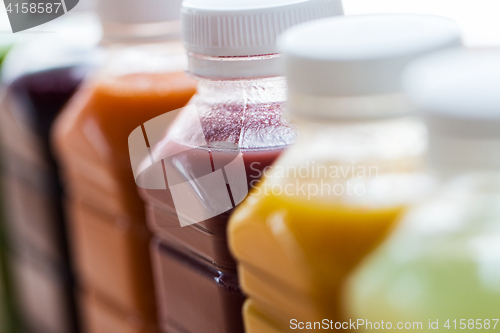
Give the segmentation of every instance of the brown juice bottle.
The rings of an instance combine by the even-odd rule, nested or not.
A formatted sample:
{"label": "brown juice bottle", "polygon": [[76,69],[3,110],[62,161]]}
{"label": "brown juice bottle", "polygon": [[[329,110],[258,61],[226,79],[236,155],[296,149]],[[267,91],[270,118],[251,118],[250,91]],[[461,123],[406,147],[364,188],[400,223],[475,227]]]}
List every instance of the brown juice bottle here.
{"label": "brown juice bottle", "polygon": [[[189,55],[189,71],[198,81],[198,92],[176,119],[165,135],[159,135],[159,129],[151,130],[154,120],[145,124],[142,133],[138,128],[131,136],[134,142],[142,140],[143,152],[148,146],[149,154],[135,170],[136,181],[146,202],[149,224],[156,237],[152,244],[153,265],[163,332],[194,333],[243,333],[242,308],[245,297],[240,288],[236,266],[227,246],[226,226],[233,209],[246,197],[248,190],[256,184],[267,167],[295,140],[296,130],[285,115],[286,83],[279,70],[279,59],[274,42],[277,34],[292,25],[305,21],[341,13],[337,1],[271,1],[265,6],[250,0],[240,1],[229,4],[225,1],[206,2],[192,0],[183,2],[184,41]],[[271,10],[276,16],[268,15]]]}
{"label": "brown juice bottle", "polygon": [[[174,40],[165,42],[126,48],[120,47],[110,49],[107,63],[93,78],[88,81],[57,121],[53,134],[53,142],[62,167],[67,194],[66,205],[79,287],[80,302],[83,310],[83,325],[86,332],[106,333],[111,332],[158,332],[157,313],[149,252],[150,234],[145,222],[144,206],[137,193],[129,158],[127,138],[133,129],[150,119],[185,105],[195,92],[196,83],[184,75],[185,57],[182,44]],[[174,3],[166,1],[141,2],[141,6],[159,7],[163,10]],[[166,22],[155,22],[158,26],[155,32],[162,31]],[[165,15],[177,16],[178,9]],[[165,31],[168,37],[172,31]]]}

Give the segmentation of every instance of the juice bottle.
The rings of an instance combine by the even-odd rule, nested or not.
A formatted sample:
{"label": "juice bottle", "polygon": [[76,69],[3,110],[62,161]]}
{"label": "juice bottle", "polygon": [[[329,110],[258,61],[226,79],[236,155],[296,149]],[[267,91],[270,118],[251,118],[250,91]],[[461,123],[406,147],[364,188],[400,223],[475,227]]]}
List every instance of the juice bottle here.
{"label": "juice bottle", "polygon": [[91,12],[72,13],[48,24],[43,27],[55,33],[47,34],[34,34],[13,46],[5,60],[2,72],[2,83],[6,91],[0,99],[0,138],[2,161],[2,198],[4,202],[6,238],[10,246],[4,255],[13,281],[11,291],[18,309],[22,329],[55,332],[72,332],[78,329],[76,309],[73,295],[74,285],[66,238],[66,232],[61,203],[61,192],[57,167],[49,147],[49,131],[56,116],[78,87],[98,57],[97,47],[101,34],[100,25],[96,15]]}
{"label": "juice bottle", "polygon": [[288,110],[299,126],[299,139],[265,174],[265,178],[233,215],[229,224],[229,243],[231,251],[237,260],[243,290],[249,297],[244,309],[246,332],[282,332],[297,329],[335,329],[335,322],[342,318],[339,297],[342,283],[347,275],[387,234],[406,205],[419,197],[431,183],[424,174],[426,147],[425,126],[410,114],[411,106],[402,92],[399,76],[408,61],[422,54],[460,44],[458,28],[451,20],[437,17],[406,15],[375,15],[327,19],[298,26],[285,33],[279,43],[285,58],[289,97]]}
{"label": "juice bottle", "polygon": [[3,332],[7,332],[7,314],[5,298],[6,299],[5,295],[3,276],[2,271],[0,271],[0,322],[0,328]]}
{"label": "juice bottle", "polygon": [[[14,332],[14,316],[12,308],[10,293],[11,292],[9,275],[8,271],[7,254],[8,245],[7,244],[7,237],[5,233],[3,203],[1,202],[2,196],[0,196],[0,332],[5,332],[7,333]],[[7,40],[0,41],[0,70],[5,57],[15,40],[13,39],[7,38]],[[3,99],[4,89],[3,85],[0,85],[0,99]]]}
{"label": "juice bottle", "polygon": [[6,282],[4,269],[3,252],[0,252],[0,332],[10,332],[11,328],[10,326],[11,324],[10,317],[8,300],[7,293],[7,286]]}
{"label": "juice bottle", "polygon": [[[107,58],[104,65],[86,83],[58,118],[52,133],[54,146],[61,167],[66,193],[66,207],[79,289],[78,296],[82,311],[84,331],[93,333],[122,332],[158,332],[157,315],[149,249],[150,233],[146,226],[144,206],[137,192],[129,160],[127,138],[132,130],[147,120],[185,105],[195,92],[196,84],[183,73],[187,61],[180,39],[180,25],[178,21],[180,2],[173,0],[128,1],[125,7],[121,1],[99,1],[100,15],[104,22],[105,43],[109,45]],[[136,43],[134,47],[125,47],[124,43]]]}
{"label": "juice bottle", "polygon": [[403,218],[398,228],[385,243],[362,264],[351,277],[345,296],[345,303],[351,317],[364,318],[366,322],[358,329],[371,332],[383,320],[393,326],[400,325],[426,332],[436,331],[491,330],[498,327],[498,311],[500,307],[499,275],[500,249],[500,171],[499,148],[500,102],[496,88],[500,82],[499,51],[449,51],[420,60],[409,68],[405,75],[405,81],[408,92],[428,123],[430,138],[430,165],[442,184],[435,193],[424,202],[412,208]]}
{"label": "juice bottle", "polygon": [[[261,1],[247,0],[234,2],[189,0],[183,3],[183,35],[189,58],[189,71],[198,81],[198,92],[165,134],[165,126],[158,126],[159,132],[153,129],[155,120],[144,124],[144,131],[152,153],[136,171],[137,181],[147,205],[149,224],[156,237],[152,245],[153,265],[162,325],[165,332],[187,332],[234,333],[243,331],[241,312],[244,296],[240,289],[235,263],[227,248],[226,227],[233,208],[245,198],[252,183],[260,178],[261,170],[270,165],[296,137],[295,128],[284,114],[286,91],[285,80],[279,69],[280,59],[275,43],[277,35],[292,25],[319,18],[342,14],[341,2],[336,0],[290,1]],[[130,138],[135,142],[142,142],[142,150],[146,151],[145,139],[140,128]]]}

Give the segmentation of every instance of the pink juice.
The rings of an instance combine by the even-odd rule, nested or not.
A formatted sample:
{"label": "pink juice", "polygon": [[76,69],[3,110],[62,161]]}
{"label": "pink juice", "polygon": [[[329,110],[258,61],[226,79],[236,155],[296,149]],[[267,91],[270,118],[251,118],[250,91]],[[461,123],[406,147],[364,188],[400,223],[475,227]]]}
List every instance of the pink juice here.
{"label": "pink juice", "polygon": [[[202,135],[209,147],[195,147],[173,141],[169,141],[158,147],[154,147],[155,160],[168,156],[162,159],[164,173],[169,175],[164,179],[168,189],[162,190],[140,189],[147,204],[149,226],[159,238],[167,240],[184,247],[215,266],[235,269],[235,263],[228,251],[226,240],[226,228],[232,209],[216,216],[186,227],[181,227],[169,186],[192,180],[211,173],[228,165],[241,153],[245,169],[247,186],[249,190],[256,185],[265,168],[270,167],[287,145],[271,147],[258,147],[266,144],[266,138],[278,134],[282,136],[294,138],[295,133],[289,122],[281,116],[285,103],[264,103],[244,106],[235,104],[210,106],[208,110],[204,110],[204,106],[198,107],[203,133],[191,133],[189,128],[181,133],[185,137],[175,138],[181,141],[193,140],[193,136]],[[215,194],[210,188],[200,189],[199,196],[209,201]],[[238,148],[243,140],[249,148]]]}

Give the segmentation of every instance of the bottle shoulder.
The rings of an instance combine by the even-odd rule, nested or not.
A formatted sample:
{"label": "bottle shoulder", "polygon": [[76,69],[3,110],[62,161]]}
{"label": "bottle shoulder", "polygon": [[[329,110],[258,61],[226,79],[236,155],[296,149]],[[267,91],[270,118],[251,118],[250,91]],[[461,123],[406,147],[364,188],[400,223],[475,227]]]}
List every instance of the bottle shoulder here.
{"label": "bottle shoulder", "polygon": [[104,79],[97,77],[90,78],[62,112],[55,133],[56,140],[60,146],[66,146],[73,145],[76,150],[80,150],[85,146],[93,146],[92,150],[111,157],[113,152],[128,155],[127,140],[131,132],[136,128],[156,117],[184,106],[194,93],[196,88],[195,82],[186,77],[183,72],[172,73],[160,74],[139,73],[123,77],[110,79]]}
{"label": "bottle shoulder", "polygon": [[294,142],[297,134],[295,125],[285,116],[285,103],[281,101],[271,102],[250,102],[243,99],[226,101],[222,100],[214,103],[208,102],[196,94],[191,100],[188,107],[183,109],[167,134],[168,138],[164,142],[174,141],[178,144],[194,148],[210,147],[224,149],[228,147],[241,150],[281,150]]}

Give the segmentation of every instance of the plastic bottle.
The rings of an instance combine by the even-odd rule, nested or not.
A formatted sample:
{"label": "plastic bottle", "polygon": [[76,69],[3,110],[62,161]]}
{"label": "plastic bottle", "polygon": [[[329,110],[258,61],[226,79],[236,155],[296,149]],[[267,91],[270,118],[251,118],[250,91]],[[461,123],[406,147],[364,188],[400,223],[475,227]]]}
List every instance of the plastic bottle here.
{"label": "plastic bottle", "polygon": [[299,127],[300,139],[265,174],[265,178],[233,215],[229,225],[229,242],[231,251],[237,260],[243,290],[249,297],[244,309],[246,332],[285,332],[306,328],[339,328],[334,325],[341,317],[339,294],[345,277],[392,229],[399,214],[412,202],[425,192],[430,183],[425,175],[426,135],[424,124],[410,115],[412,107],[402,92],[400,76],[406,64],[422,54],[460,45],[459,31],[453,21],[441,17],[410,15],[376,15],[327,19],[298,26],[285,33],[279,44],[285,56],[289,98],[288,110]]}
{"label": "plastic bottle", "polygon": [[[129,1],[124,5],[122,1],[100,1],[100,14],[104,21],[105,40],[109,46],[109,54],[104,65],[89,79],[57,120],[53,130],[53,142],[62,170],[67,195],[66,206],[71,233],[71,241],[80,289],[79,300],[82,306],[85,331],[94,333],[123,332],[158,332],[156,304],[149,251],[150,233],[146,226],[144,206],[137,192],[129,159],[127,139],[132,130],[146,121],[167,112],[184,106],[195,92],[196,83],[185,76],[186,56],[180,40],[180,24],[179,19],[180,1],[174,0]],[[123,43],[135,43],[136,47],[123,47]]]}
{"label": "plastic bottle", "polygon": [[[3,211],[4,207],[2,202],[0,202],[0,332],[5,332],[7,333],[14,332],[14,326],[12,307],[10,293],[10,277],[8,272],[7,255],[7,237],[5,233],[4,216]],[[7,38],[7,40],[0,41],[0,70],[5,57],[14,42],[14,38]],[[3,98],[4,91],[4,87],[0,85],[0,99]]]}
{"label": "plastic bottle", "polygon": [[498,326],[498,311],[500,307],[499,277],[500,247],[500,161],[499,156],[500,130],[500,99],[496,89],[500,84],[500,53],[491,51],[459,51],[439,54],[418,61],[409,68],[405,75],[405,84],[409,94],[427,121],[430,137],[430,165],[442,183],[438,190],[423,203],[415,206],[405,215],[396,231],[351,277],[345,301],[352,317],[362,318],[373,323],[383,320],[395,326],[398,321],[412,328],[419,324],[421,331],[491,330]]}
{"label": "plastic bottle", "polygon": [[[249,0],[235,2],[188,0],[183,3],[183,35],[189,58],[189,71],[198,81],[198,91],[189,104],[180,114],[166,134],[148,131],[152,123],[143,124],[153,154],[138,169],[136,173],[143,197],[147,203],[150,226],[156,236],[152,249],[162,326],[167,332],[201,332],[234,333],[243,331],[241,308],[244,298],[239,286],[235,263],[228,251],[226,233],[227,222],[233,208],[246,197],[250,183],[259,179],[260,170],[271,164],[296,137],[295,128],[284,114],[286,95],[285,80],[280,71],[280,56],[277,52],[275,40],[278,34],[293,25],[314,19],[342,14],[341,1],[333,0],[294,1],[286,0],[257,1]],[[138,129],[138,138],[145,141]]]}
{"label": "plastic bottle", "polygon": [[[7,290],[5,282],[3,263],[3,259],[0,263],[0,330],[3,332],[9,332],[10,328],[9,315],[7,302],[6,290]],[[3,256],[3,253],[0,252],[0,256]]]}
{"label": "plastic bottle", "polygon": [[101,37],[101,28],[97,17],[92,11],[76,12],[87,1],[84,1],[67,15],[44,25],[43,29],[51,33],[32,33],[20,34],[25,37],[11,49],[5,60],[2,72],[2,83],[6,88],[6,93],[2,96],[0,104],[0,131],[2,163],[2,197],[4,201],[6,237],[10,244],[6,257],[12,278],[12,294],[19,313],[22,329],[55,332],[73,332],[78,330],[77,316],[73,293],[75,289],[69,255],[66,245],[66,234],[61,203],[61,192],[56,165],[49,147],[49,131],[55,117],[80,84],[86,74],[98,59],[97,46]]}

